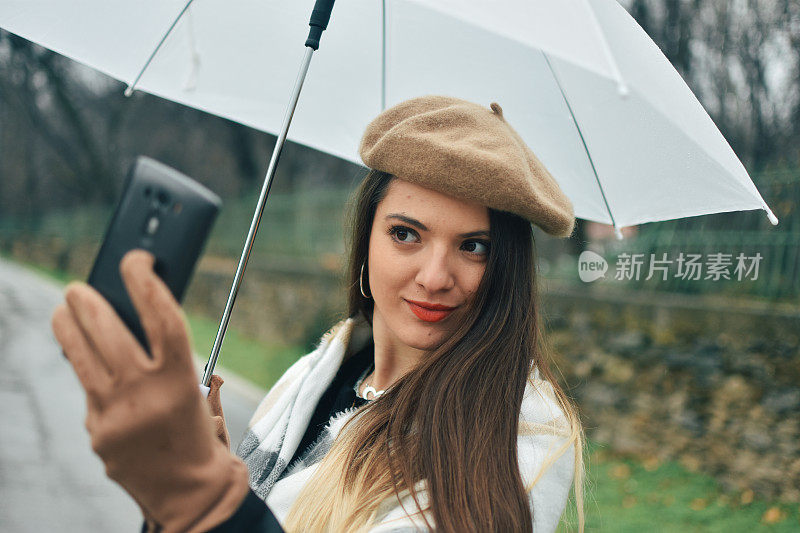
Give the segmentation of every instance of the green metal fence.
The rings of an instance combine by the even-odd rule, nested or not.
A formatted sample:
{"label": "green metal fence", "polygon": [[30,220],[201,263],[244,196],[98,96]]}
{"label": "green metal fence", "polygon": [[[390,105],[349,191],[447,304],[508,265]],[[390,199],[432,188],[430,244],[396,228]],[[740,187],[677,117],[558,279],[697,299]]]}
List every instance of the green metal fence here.
{"label": "green metal fence", "polygon": [[[759,174],[754,181],[781,223],[772,227],[764,211],[733,212],[641,225],[635,237],[606,243],[603,256],[609,263],[608,279],[621,287],[686,293],[746,295],[775,300],[796,301],[800,293],[800,171],[783,171]],[[625,268],[634,256],[643,261],[640,278],[615,279],[621,272],[631,274],[631,269]],[[691,257],[701,266],[690,272],[686,267]],[[647,280],[653,260],[657,266],[667,267],[655,271],[651,279]]]}
{"label": "green metal fence", "polygon": [[[772,226],[763,211],[726,213],[641,225],[636,236],[619,242],[614,239],[589,243],[589,248],[600,252],[608,263],[607,278],[599,282],[614,285],[621,290],[647,290],[707,294],[749,295],[774,300],[796,301],[800,293],[800,171],[761,173],[754,181],[780,221],[779,226]],[[335,269],[341,265],[345,248],[344,221],[351,190],[336,189],[270,195],[251,259],[252,263],[294,265]],[[54,239],[66,248],[88,242],[99,243],[112,212],[112,207],[82,207],[25,219],[0,218],[0,245],[21,239],[45,240]],[[207,253],[237,259],[242,247],[257,198],[250,196],[244,198],[226,199],[207,246]],[[543,276],[579,284],[577,257],[563,256],[552,261],[555,266]],[[625,253],[642,261],[638,279],[614,279]],[[703,266],[699,276],[679,276],[681,253],[684,259],[697,255]],[[751,270],[747,276],[737,275],[736,264],[739,255],[749,258],[760,257],[757,276]],[[663,259],[669,261],[667,273],[657,271],[647,280],[650,264]],[[715,276],[709,269],[715,256],[718,260],[728,274]]]}
{"label": "green metal fence", "polygon": [[[350,194],[350,190],[319,190],[293,194],[271,194],[267,203],[250,260],[254,263],[296,262],[321,263],[331,266],[340,259],[345,249],[344,216]],[[68,247],[89,243],[100,243],[113,211],[111,206],[88,206],[29,217],[0,217],[0,239],[8,248],[11,242],[21,240],[26,241],[55,242],[61,247]],[[257,201],[255,195],[239,198],[226,199],[213,229],[206,248],[207,253],[228,257],[239,257]]]}
{"label": "green metal fence", "polygon": [[[332,256],[341,256],[345,250],[344,219],[350,190],[321,190],[292,194],[274,194],[269,197],[259,229],[251,260],[257,262],[269,262],[277,258],[294,258],[299,260],[316,261]],[[208,251],[215,254],[234,257],[240,254],[251,220],[257,198],[253,196],[227,201],[216,223],[208,244]]]}

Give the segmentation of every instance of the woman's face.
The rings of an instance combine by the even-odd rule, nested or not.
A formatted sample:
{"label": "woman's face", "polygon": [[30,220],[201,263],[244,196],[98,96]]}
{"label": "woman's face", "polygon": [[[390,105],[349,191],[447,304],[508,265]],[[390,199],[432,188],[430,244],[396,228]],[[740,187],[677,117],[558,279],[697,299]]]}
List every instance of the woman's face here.
{"label": "woman's face", "polygon": [[374,303],[373,326],[375,333],[393,343],[421,350],[434,350],[452,333],[468,307],[484,273],[489,249],[489,214],[486,206],[460,200],[395,178],[389,185],[385,198],[378,204],[370,235],[368,258],[368,284]]}

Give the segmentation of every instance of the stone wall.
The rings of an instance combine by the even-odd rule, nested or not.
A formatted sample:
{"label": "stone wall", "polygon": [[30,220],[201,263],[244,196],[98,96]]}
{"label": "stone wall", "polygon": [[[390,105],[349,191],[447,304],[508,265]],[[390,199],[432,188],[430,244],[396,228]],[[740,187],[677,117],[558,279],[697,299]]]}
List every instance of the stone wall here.
{"label": "stone wall", "polygon": [[586,420],[587,435],[619,452],[630,453],[650,461],[677,459],[690,469],[711,474],[732,490],[750,489],[765,497],[800,502],[800,308],[664,294],[618,295],[587,290],[553,289],[543,295],[544,312],[548,315],[550,342],[557,356],[557,361]]}
{"label": "stone wall", "polygon": [[[542,304],[554,358],[583,414],[587,436],[620,452],[633,454],[651,464],[675,458],[688,468],[711,474],[732,490],[750,489],[764,497],[800,502],[800,306],[780,306],[769,303],[666,294],[605,292],[589,284],[576,287],[543,287]],[[292,263],[249,266],[230,326],[265,340],[309,344],[343,314],[345,298],[339,267],[334,260],[327,268]],[[187,294],[186,307],[217,320],[222,313],[236,264],[232,260],[206,257],[199,265]],[[79,278],[86,278],[95,250],[92,246],[66,248],[65,243],[18,239],[11,243],[0,240],[0,250],[46,267],[67,269]]]}
{"label": "stone wall", "polygon": [[[291,261],[283,263],[277,262],[270,265],[249,265],[237,297],[231,320],[231,327],[262,340],[292,344],[308,347],[318,341],[320,336],[345,315],[346,305],[345,291],[338,266],[330,268],[310,267]],[[187,309],[218,320],[224,309],[236,269],[237,264],[234,260],[206,257],[199,263],[186,296],[184,304]]]}

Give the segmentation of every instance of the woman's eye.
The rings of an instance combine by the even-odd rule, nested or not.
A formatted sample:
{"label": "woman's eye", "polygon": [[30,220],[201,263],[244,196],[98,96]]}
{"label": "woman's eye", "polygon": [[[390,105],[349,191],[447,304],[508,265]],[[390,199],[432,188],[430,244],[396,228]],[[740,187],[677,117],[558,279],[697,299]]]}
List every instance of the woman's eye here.
{"label": "woman's eye", "polygon": [[477,241],[467,241],[462,245],[462,249],[470,253],[478,255],[487,255],[489,250],[489,245],[487,242]]}
{"label": "woman's eye", "polygon": [[389,232],[395,240],[405,243],[417,242],[418,236],[415,231],[409,228],[401,226],[393,226]]}

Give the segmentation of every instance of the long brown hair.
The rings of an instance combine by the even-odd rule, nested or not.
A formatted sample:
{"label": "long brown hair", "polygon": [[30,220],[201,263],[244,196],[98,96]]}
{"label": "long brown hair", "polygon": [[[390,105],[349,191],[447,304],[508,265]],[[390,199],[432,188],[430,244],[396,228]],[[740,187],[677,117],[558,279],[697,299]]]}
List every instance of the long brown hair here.
{"label": "long brown hair", "polygon": [[[475,531],[531,531],[533,521],[528,495],[521,477],[517,454],[519,417],[524,391],[534,364],[551,384],[572,428],[569,442],[576,445],[576,500],[582,499],[578,484],[582,475],[582,433],[576,412],[553,376],[543,354],[533,255],[533,237],[530,223],[515,215],[490,209],[490,249],[484,274],[469,310],[453,335],[379,397],[365,407],[346,425],[319,469],[303,489],[287,519],[287,530],[359,531],[377,519],[378,507],[387,498],[411,495],[421,521],[427,522],[430,515],[438,531],[452,532]],[[352,318],[360,313],[371,318],[374,303],[360,293],[362,266],[366,261],[374,215],[394,176],[374,170],[369,172],[356,195],[349,263],[349,313]],[[423,505],[418,496],[419,482],[424,482],[427,503]],[[579,520],[582,529],[582,510],[579,504]],[[320,493],[329,494],[320,502]]]}

